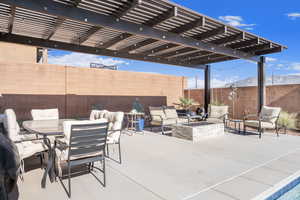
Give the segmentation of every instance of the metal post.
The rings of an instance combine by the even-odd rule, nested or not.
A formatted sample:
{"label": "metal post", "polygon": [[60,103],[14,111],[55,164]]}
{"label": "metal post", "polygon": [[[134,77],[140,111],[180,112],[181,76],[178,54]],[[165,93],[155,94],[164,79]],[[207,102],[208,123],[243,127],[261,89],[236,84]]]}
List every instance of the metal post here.
{"label": "metal post", "polygon": [[262,56],[261,55],[260,60],[258,63],[258,112],[260,112],[262,107],[262,106],[266,104],[266,93],[265,76],[265,62],[266,60],[264,56]]}
{"label": "metal post", "polygon": [[205,86],[204,97],[204,107],[206,114],[208,111],[208,107],[210,103],[211,97],[211,67],[210,65],[206,65],[205,70],[205,78],[204,82],[205,82],[204,88]]}

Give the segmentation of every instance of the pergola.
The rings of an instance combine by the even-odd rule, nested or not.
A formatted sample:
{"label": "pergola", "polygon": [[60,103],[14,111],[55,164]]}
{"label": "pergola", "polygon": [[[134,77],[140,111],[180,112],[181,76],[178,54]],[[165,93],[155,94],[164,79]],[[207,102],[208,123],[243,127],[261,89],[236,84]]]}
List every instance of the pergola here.
{"label": "pergola", "polygon": [[17,43],[41,47],[59,49],[108,56],[159,63],[181,66],[205,70],[205,107],[206,111],[210,100],[210,64],[229,60],[244,59],[258,63],[258,108],[265,104],[265,59],[264,55],[283,51],[286,47],[282,45],[268,40],[245,31],[225,24],[219,21],[166,0],[25,0],[0,0],[0,41]]}

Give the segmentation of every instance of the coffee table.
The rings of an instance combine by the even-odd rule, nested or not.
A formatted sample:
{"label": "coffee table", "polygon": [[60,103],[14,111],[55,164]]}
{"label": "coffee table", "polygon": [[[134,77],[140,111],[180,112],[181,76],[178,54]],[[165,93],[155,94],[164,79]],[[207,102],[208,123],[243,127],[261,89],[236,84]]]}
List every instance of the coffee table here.
{"label": "coffee table", "polygon": [[173,125],[172,130],[172,136],[183,139],[190,140],[195,143],[201,141],[205,139],[221,136],[225,135],[224,127],[224,123],[215,123],[203,121],[194,123],[186,124],[179,124]]}

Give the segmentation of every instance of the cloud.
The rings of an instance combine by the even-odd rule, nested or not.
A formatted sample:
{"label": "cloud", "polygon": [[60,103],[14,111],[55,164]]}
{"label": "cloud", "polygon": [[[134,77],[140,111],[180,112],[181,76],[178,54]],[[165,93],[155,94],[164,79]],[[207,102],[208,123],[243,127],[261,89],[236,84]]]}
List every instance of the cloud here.
{"label": "cloud", "polygon": [[300,63],[296,62],[297,63],[291,63],[290,68],[290,69],[300,71]]}
{"label": "cloud", "polygon": [[300,13],[288,13],[287,16],[291,19],[293,19],[300,18]]}
{"label": "cloud", "polygon": [[97,63],[109,66],[116,65],[118,65],[129,64],[123,60],[110,58],[105,58],[95,55],[87,54],[72,52],[72,53],[60,55],[52,55],[50,54],[48,58],[48,62],[51,64],[66,65],[70,66],[89,67],[90,65],[90,63]]}
{"label": "cloud", "polygon": [[278,60],[276,58],[268,57],[266,57],[266,62],[276,62]]}
{"label": "cloud", "polygon": [[248,24],[244,23],[244,19],[240,16],[231,16],[227,15],[229,16],[220,16],[219,19],[232,26],[237,27],[243,27],[248,30],[253,30],[253,27],[257,24]]}

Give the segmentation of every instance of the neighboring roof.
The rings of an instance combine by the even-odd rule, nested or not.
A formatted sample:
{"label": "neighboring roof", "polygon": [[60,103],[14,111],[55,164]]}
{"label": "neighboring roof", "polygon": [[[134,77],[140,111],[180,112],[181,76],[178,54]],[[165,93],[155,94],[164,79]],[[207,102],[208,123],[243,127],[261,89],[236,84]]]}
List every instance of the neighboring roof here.
{"label": "neighboring roof", "polygon": [[0,41],[5,41],[66,50],[109,56],[191,67],[200,67],[206,64],[237,59],[259,60],[258,56],[282,51],[286,47],[253,34],[231,26],[166,0],[42,0],[0,0]]}

